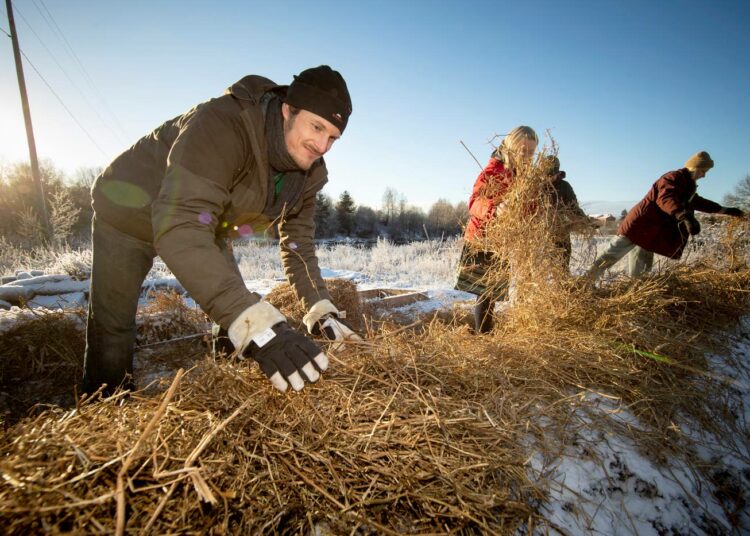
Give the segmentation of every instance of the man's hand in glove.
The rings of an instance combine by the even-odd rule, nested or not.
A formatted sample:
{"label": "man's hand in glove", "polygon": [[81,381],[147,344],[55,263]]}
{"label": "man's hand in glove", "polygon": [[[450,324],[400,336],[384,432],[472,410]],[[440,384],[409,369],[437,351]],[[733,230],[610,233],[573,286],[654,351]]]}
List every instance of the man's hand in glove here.
{"label": "man's hand in glove", "polygon": [[678,221],[680,225],[684,226],[689,235],[694,236],[700,233],[701,228],[700,224],[693,214],[689,212],[685,212],[677,216]]}
{"label": "man's hand in glove", "polygon": [[744,211],[738,208],[734,207],[723,207],[718,213],[722,214],[735,217],[741,217],[745,215]]}
{"label": "man's hand in glove", "polygon": [[254,358],[276,389],[285,392],[290,384],[294,390],[299,391],[304,387],[305,381],[316,382],[320,377],[320,373],[328,368],[328,358],[315,343],[288,325],[284,316],[274,307],[266,302],[260,302],[245,310],[229,327],[229,337],[234,345],[242,354]]}
{"label": "man's hand in glove", "polygon": [[332,342],[331,349],[338,350],[344,343],[344,341],[358,341],[363,339],[355,332],[339,316],[343,316],[329,300],[321,300],[315,304],[305,316],[303,321],[312,335],[321,336]]}

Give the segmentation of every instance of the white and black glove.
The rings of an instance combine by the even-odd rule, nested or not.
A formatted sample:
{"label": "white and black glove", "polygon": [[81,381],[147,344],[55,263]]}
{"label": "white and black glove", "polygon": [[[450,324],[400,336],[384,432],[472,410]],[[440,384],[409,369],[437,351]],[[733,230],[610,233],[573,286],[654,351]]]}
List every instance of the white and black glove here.
{"label": "white and black glove", "polygon": [[288,325],[286,319],[280,311],[267,302],[259,302],[245,310],[229,327],[229,338],[242,355],[252,357],[259,365],[274,387],[284,393],[290,384],[295,391],[301,390],[306,382],[316,382],[320,377],[320,373],[328,369],[328,358],[315,343]]}
{"label": "white and black glove", "polygon": [[317,301],[303,319],[304,324],[306,325],[310,334],[317,336],[321,336],[332,342],[331,349],[335,351],[339,349],[344,345],[344,341],[361,341],[362,339],[351,327],[342,320],[343,315],[328,299]]}

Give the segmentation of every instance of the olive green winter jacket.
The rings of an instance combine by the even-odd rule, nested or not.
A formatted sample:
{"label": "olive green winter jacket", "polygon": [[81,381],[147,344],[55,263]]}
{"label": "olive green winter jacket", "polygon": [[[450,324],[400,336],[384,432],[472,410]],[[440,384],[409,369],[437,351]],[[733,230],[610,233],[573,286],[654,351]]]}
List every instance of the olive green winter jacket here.
{"label": "olive green winter jacket", "polygon": [[244,78],[228,89],[224,95],[198,105],[184,114],[164,123],[114,160],[97,179],[92,189],[94,215],[125,233],[153,244],[157,252],[185,288],[213,320],[226,329],[236,317],[261,298],[246,288],[236,265],[221,245],[224,239],[262,231],[278,223],[282,261],[287,278],[308,310],[319,299],[330,299],[321,276],[313,244],[315,197],[327,181],[327,170],[322,158],[293,186],[293,181],[285,181],[280,192],[275,191],[270,171],[265,133],[264,107],[271,96],[283,96],[288,86],[280,86],[263,77],[251,75]]}

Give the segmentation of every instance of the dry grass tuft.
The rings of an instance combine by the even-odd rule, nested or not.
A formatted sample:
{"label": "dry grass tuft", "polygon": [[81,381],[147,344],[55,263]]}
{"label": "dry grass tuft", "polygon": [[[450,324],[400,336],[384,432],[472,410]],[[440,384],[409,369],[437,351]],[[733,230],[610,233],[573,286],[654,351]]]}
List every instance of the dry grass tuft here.
{"label": "dry grass tuft", "polygon": [[[325,279],[326,286],[331,296],[332,303],[341,311],[346,311],[346,320],[354,329],[362,329],[364,325],[363,314],[363,307],[355,284],[348,280],[340,279]],[[297,328],[301,328],[306,331],[302,323],[302,319],[305,314],[305,310],[293,289],[288,283],[282,283],[274,287],[264,299],[279,309],[288,319],[291,325]]]}
{"label": "dry grass tuft", "polygon": [[[701,354],[707,330],[728,325],[746,310],[750,274],[685,270],[663,277],[596,291],[601,306],[584,317],[572,314],[556,323],[553,314],[525,314],[521,302],[508,312],[506,326],[491,336],[472,336],[466,326],[448,326],[437,319],[417,333],[402,327],[384,327],[370,340],[332,356],[333,365],[322,381],[298,394],[276,394],[252,363],[203,362],[178,381],[170,400],[137,394],[125,401],[118,397],[81,402],[75,411],[54,408],[7,431],[1,441],[0,517],[9,534],[54,528],[58,530],[115,532],[118,521],[129,531],[148,529],[155,533],[209,530],[212,526],[229,533],[309,533],[316,525],[335,533],[429,533],[453,531],[511,534],[527,522],[542,523],[534,509],[544,497],[544,484],[529,480],[527,462],[534,450],[554,459],[570,431],[565,428],[580,393],[601,392],[639,416],[643,425],[619,430],[639,437],[645,451],[655,456],[689,455],[689,446],[669,425],[688,414],[721,433],[738,426],[721,406],[725,381],[711,375]],[[672,341],[666,332],[652,345],[638,338],[645,328],[650,335],[677,328],[685,341]],[[669,357],[669,364],[650,359],[625,347],[630,343]],[[624,319],[597,318],[605,310]],[[616,338],[624,324],[630,327],[625,337]],[[585,332],[574,321],[591,324]],[[673,345],[656,349],[665,340]]]}

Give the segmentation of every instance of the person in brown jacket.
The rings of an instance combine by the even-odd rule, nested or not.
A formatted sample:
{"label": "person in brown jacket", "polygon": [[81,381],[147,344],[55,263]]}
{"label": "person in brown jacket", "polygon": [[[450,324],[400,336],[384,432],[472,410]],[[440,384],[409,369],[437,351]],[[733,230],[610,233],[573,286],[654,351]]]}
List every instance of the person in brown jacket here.
{"label": "person in brown jacket", "polygon": [[612,241],[607,250],[598,257],[585,276],[593,282],[624,256],[629,253],[628,276],[637,276],[652,269],[654,252],[675,260],[680,258],[690,236],[700,233],[700,225],[694,214],[696,210],[709,213],[715,213],[738,217],[743,216],[743,211],[738,208],[722,206],[697,194],[697,180],[702,179],[714,164],[708,152],[702,151],[692,156],[685,164],[684,168],[666,173],[657,180],[643,199],[630,210],[618,229],[618,236]]}
{"label": "person in brown jacket", "polygon": [[158,254],[197,303],[226,332],[237,353],[254,358],[276,388],[302,390],[305,381],[315,382],[328,365],[327,356],[307,337],[288,326],[282,313],[246,288],[237,265],[226,244],[229,239],[263,231],[272,224],[278,225],[282,261],[286,276],[308,311],[304,321],[309,331],[336,341],[355,336],[337,317],[338,309],[333,305],[320,272],[313,244],[315,197],[328,180],[324,156],[345,129],[353,107],[343,76],[326,65],[302,71],[288,87],[260,76],[248,75],[230,87],[224,95],[200,104],[156,128],[115,159],[96,180],[92,188],[94,215],[92,223],[93,255],[84,363],[83,392],[92,393],[105,384],[108,393],[121,385],[132,386],[135,316],[144,279]]}

